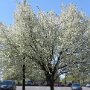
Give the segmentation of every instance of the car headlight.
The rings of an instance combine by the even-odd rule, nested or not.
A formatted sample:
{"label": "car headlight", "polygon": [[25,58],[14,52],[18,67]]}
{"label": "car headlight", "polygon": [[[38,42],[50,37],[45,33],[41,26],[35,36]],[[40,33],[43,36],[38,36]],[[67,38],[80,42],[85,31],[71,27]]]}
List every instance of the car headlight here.
{"label": "car headlight", "polygon": [[12,86],[8,86],[8,88],[12,88]]}
{"label": "car headlight", "polygon": [[6,86],[2,85],[1,84],[0,88],[4,88]]}
{"label": "car headlight", "polygon": [[72,89],[77,89],[77,87],[72,87]]}

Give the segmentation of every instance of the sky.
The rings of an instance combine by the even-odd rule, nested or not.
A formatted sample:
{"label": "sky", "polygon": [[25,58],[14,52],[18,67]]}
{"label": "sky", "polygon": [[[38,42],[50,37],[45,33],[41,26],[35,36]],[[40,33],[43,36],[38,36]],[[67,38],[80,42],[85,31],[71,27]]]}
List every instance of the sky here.
{"label": "sky", "polygon": [[[56,14],[60,14],[61,12],[61,5],[63,4],[67,5],[71,3],[75,4],[78,8],[80,10],[81,10],[86,13],[87,16],[90,16],[90,0],[27,0],[30,4],[35,13],[38,13],[38,10],[37,5],[40,9],[41,10],[47,12],[51,10],[55,12]],[[16,9],[17,1],[23,1],[21,0],[0,0],[0,22],[4,22],[3,23],[8,25],[12,24],[14,19],[13,18],[14,15],[12,14],[14,13]]]}

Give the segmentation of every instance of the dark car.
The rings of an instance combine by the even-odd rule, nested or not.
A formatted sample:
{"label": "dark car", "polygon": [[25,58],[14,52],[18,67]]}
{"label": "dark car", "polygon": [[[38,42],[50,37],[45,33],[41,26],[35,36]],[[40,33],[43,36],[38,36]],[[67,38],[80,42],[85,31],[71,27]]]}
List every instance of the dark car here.
{"label": "dark car", "polygon": [[82,88],[80,84],[78,83],[73,83],[71,87],[72,90],[82,90]]}
{"label": "dark car", "polygon": [[66,86],[71,87],[72,85],[72,83],[70,83]]}
{"label": "dark car", "polygon": [[0,86],[0,90],[16,90],[16,86],[15,81],[11,80],[5,80],[1,82]]}
{"label": "dark car", "polygon": [[33,81],[32,80],[28,80],[30,81],[27,81],[27,86],[32,86],[33,85]]}

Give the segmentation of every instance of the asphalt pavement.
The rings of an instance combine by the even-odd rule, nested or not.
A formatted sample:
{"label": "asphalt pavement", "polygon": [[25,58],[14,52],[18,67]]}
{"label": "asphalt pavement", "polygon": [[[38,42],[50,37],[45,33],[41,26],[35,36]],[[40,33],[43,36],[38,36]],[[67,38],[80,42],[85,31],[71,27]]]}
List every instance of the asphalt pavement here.
{"label": "asphalt pavement", "polygon": [[[26,90],[50,90],[50,88],[45,86],[26,86]],[[71,88],[69,87],[55,87],[55,90],[71,90]],[[15,90],[22,90],[22,87],[21,86],[17,86],[17,89]],[[90,88],[84,87],[83,86],[83,90],[90,90]]]}

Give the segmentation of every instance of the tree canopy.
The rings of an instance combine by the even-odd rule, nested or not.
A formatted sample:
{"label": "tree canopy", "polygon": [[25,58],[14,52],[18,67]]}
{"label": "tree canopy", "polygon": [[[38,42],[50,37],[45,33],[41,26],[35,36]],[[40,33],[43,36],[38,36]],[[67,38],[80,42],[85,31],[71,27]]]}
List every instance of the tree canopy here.
{"label": "tree canopy", "polygon": [[[35,79],[33,78],[34,76],[37,80],[37,74],[38,76],[38,77],[46,79],[47,83],[50,83],[51,89],[52,90],[53,90],[53,86],[55,81],[61,74],[66,73],[74,73],[74,70],[78,72],[78,73],[83,70],[87,68],[87,70],[89,65],[90,48],[89,27],[89,22],[88,17],[85,16],[84,13],[83,13],[77,9],[75,5],[71,4],[63,8],[62,13],[59,15],[58,15],[51,11],[47,13],[45,13],[40,10],[37,16],[36,14],[35,14],[30,6],[27,2],[23,3],[20,3],[17,7],[17,9],[14,15],[14,23],[10,26],[4,27],[3,32],[5,40],[5,41],[4,45],[8,47],[4,50],[5,55],[8,59],[7,62],[6,69],[4,69],[5,73],[4,74],[8,73],[6,72],[11,72],[11,77],[13,73],[15,75],[11,78],[16,78],[21,79],[22,71],[22,65],[25,64],[26,68],[26,74],[27,78],[30,78]],[[10,73],[6,75],[10,76]],[[83,64],[83,68],[82,66]]]}

